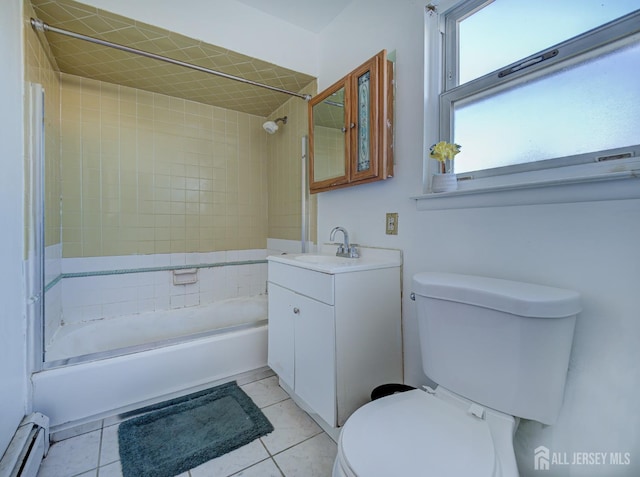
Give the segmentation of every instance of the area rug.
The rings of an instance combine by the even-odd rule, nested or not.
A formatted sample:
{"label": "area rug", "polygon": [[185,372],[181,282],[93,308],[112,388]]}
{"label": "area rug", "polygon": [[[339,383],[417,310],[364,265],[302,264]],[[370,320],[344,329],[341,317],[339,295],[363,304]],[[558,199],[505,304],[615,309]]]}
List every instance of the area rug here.
{"label": "area rug", "polygon": [[273,431],[273,426],[255,404],[238,386],[235,381],[203,391],[141,409],[145,414],[123,422],[119,426],[118,437],[123,477],[173,477],[209,460],[225,454]]}

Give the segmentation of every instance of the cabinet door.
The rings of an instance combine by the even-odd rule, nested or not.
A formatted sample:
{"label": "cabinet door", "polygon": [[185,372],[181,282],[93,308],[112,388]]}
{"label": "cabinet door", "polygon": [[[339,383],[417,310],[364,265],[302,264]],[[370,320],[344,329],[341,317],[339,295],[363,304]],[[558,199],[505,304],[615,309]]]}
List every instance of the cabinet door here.
{"label": "cabinet door", "polygon": [[349,172],[348,157],[350,148],[349,141],[349,109],[346,96],[347,90],[346,79],[342,79],[309,101],[309,179],[311,193],[349,183]]}
{"label": "cabinet door", "polygon": [[335,330],[334,307],[303,296],[297,295],[297,314],[294,309],[295,319],[295,393],[312,409],[331,426],[336,426],[336,403]]}
{"label": "cabinet door", "polygon": [[380,115],[382,111],[380,107],[379,82],[379,58],[376,56],[352,72],[350,78],[351,98],[353,98],[352,111],[353,116],[352,121],[353,127],[351,132],[350,177],[351,182],[377,177],[379,173],[379,147],[378,140],[380,133]]}
{"label": "cabinet door", "polygon": [[293,293],[279,286],[269,282],[268,317],[268,364],[284,383],[292,389],[295,389],[294,372],[294,343],[295,339],[294,330],[294,315],[293,311],[294,305],[292,298]]}

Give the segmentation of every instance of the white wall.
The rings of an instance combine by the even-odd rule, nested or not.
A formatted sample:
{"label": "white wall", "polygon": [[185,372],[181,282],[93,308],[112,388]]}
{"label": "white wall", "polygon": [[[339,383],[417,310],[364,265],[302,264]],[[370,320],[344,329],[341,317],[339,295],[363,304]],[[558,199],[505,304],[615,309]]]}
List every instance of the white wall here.
{"label": "white wall", "polygon": [[[385,181],[318,194],[318,243],[328,242],[330,229],[338,225],[346,227],[354,243],[402,249],[405,253],[405,292],[411,275],[411,260],[415,260],[415,252],[411,247],[417,224],[416,204],[408,197],[422,192],[423,125],[424,43],[424,16],[422,3],[409,0],[394,2],[390,0],[357,0],[350,5],[320,35],[320,61],[319,90],[324,89],[384,48],[389,52],[396,50],[395,78],[396,82],[395,151],[394,177]],[[405,381],[416,383],[424,378],[418,361],[419,351],[416,340],[405,339]],[[398,212],[399,235],[385,235],[385,212]],[[405,327],[410,326],[405,334],[409,336],[416,331],[411,320],[405,320]],[[404,309],[412,308],[405,294]]]}
{"label": "white wall", "polygon": [[[423,127],[423,99],[424,3],[410,0],[355,0],[320,36],[319,90],[323,89],[381,49],[397,50],[396,176],[388,181],[318,194],[318,241],[327,241],[329,231],[336,225],[346,226],[355,242],[377,246],[398,247],[404,249],[404,288],[403,311],[405,346],[405,380],[414,385],[427,382],[421,370],[414,302],[408,300],[412,274],[425,270],[458,272],[535,282],[577,290],[582,294],[584,310],[578,317],[563,410],[555,426],[545,427],[532,422],[523,422],[516,438],[516,448],[522,476],[533,475],[533,448],[543,444],[553,451],[568,452],[610,451],[631,452],[632,465],[618,467],[570,466],[556,467],[552,475],[640,475],[640,413],[636,410],[640,391],[640,294],[640,200],[634,200],[474,209],[472,198],[467,209],[454,210],[417,211],[415,201],[408,197],[422,192]],[[399,212],[399,236],[384,235],[384,212]]]}
{"label": "white wall", "polygon": [[0,262],[2,266],[0,277],[0,301],[2,308],[0,321],[0,457],[5,450],[27,408],[26,377],[26,328],[23,304],[23,274],[22,269],[24,220],[22,207],[23,201],[23,92],[22,43],[21,39],[22,17],[22,2],[18,0],[0,1],[0,56],[3,60],[0,70],[0,88],[2,103],[0,110],[0,135],[2,170],[0,177],[0,198],[3,232],[0,236]]}
{"label": "white wall", "polygon": [[317,35],[234,0],[191,0],[184,2],[173,0],[81,0],[82,3],[144,22],[193,38],[304,73],[317,76]]}

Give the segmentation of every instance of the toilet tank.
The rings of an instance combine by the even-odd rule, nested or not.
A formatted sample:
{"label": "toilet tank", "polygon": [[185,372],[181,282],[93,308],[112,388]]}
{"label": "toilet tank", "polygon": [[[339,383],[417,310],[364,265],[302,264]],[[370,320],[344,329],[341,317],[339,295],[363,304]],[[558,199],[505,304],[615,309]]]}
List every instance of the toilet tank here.
{"label": "toilet tank", "polygon": [[415,294],[423,368],[426,375],[440,385],[475,402],[511,415],[550,424],[556,421],[562,402],[576,316],[580,309],[580,295],[574,291],[532,284],[475,276],[440,273],[418,273],[413,278],[413,290]]}

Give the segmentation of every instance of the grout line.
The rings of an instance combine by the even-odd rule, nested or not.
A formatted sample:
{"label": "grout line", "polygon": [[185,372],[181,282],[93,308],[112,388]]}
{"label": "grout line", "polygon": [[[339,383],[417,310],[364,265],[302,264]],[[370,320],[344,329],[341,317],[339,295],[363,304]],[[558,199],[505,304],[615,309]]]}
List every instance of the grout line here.
{"label": "grout line", "polygon": [[225,475],[227,477],[232,477],[237,475],[252,467],[268,460],[272,458],[269,455],[269,457],[256,461],[246,467],[242,468],[243,469],[238,470],[231,474]]}
{"label": "grout line", "polygon": [[265,407],[260,408],[261,410],[283,402],[287,400],[288,399],[292,399],[288,396],[278,401],[264,406]]}
{"label": "grout line", "polygon": [[96,471],[96,477],[98,477],[100,473],[99,468],[100,470],[100,465],[102,449],[102,445],[104,437],[104,420],[105,419],[101,420],[100,433],[100,437],[98,451],[98,455]]}
{"label": "grout line", "polygon": [[262,440],[262,437],[259,438],[261,444],[262,444],[267,453],[270,459],[272,456],[272,455],[268,448],[267,448],[265,444]]}
{"label": "grout line", "polygon": [[[285,401],[290,400],[297,406],[297,404],[291,397],[287,395],[287,397],[277,402],[271,403],[259,409],[261,410],[266,409],[281,403]],[[308,415],[304,410],[303,412]]]}
{"label": "grout line", "polygon": [[281,450],[274,454],[269,454],[273,457],[274,457],[283,453],[295,447],[316,437],[322,434],[327,434],[321,429],[320,431],[313,435],[306,438],[301,441],[286,448]]}
{"label": "grout line", "polygon": [[271,459],[278,470],[281,473],[282,477],[286,477],[283,471],[279,466],[273,457]]}
{"label": "grout line", "polygon": [[[244,382],[240,385],[239,383],[239,387],[243,387],[249,384],[252,384],[267,379],[271,378],[276,375],[274,374],[266,376],[261,376],[259,377],[257,376],[250,381]],[[266,370],[263,372],[267,372]]]}

